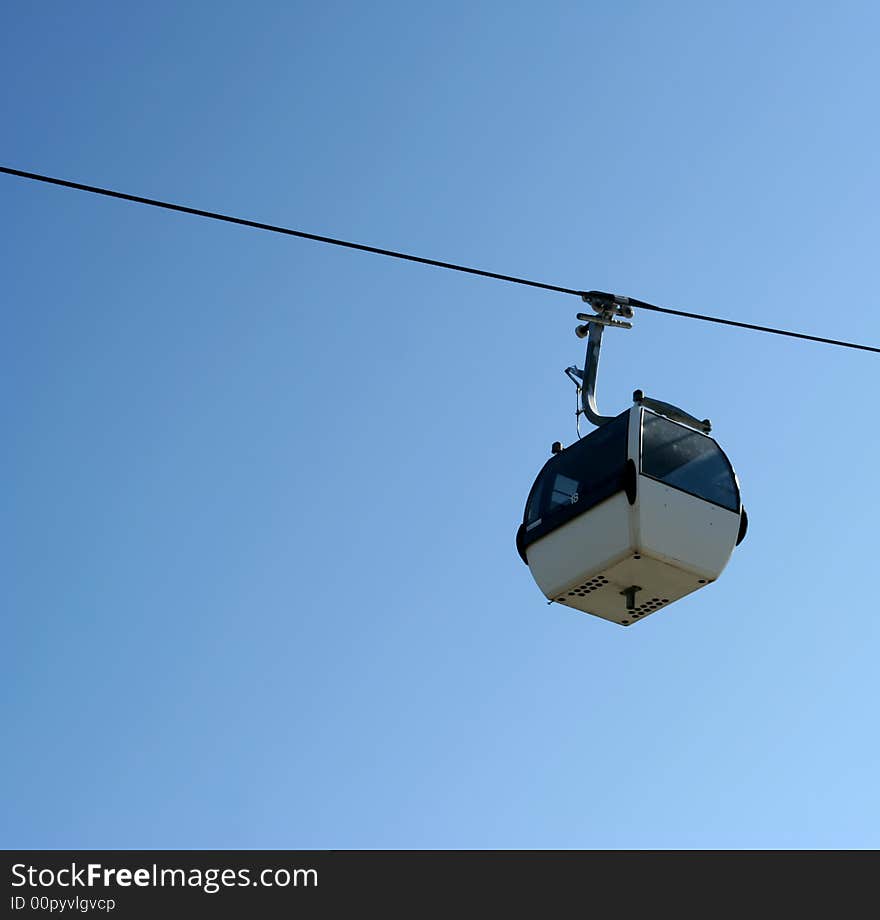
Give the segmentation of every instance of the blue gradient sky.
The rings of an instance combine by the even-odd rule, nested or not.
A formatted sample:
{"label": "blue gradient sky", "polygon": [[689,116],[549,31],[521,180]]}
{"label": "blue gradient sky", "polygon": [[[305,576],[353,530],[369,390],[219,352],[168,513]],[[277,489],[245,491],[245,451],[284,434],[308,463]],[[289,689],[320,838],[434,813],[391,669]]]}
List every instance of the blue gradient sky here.
{"label": "blue gradient sky", "polygon": [[[741,477],[752,530],[719,582],[627,631],[545,602],[513,548],[525,495],[553,440],[574,438],[572,388],[561,369],[582,360],[571,299],[1,177],[3,556],[3,847],[880,847],[877,525],[875,392],[880,358],[655,315],[637,315],[633,331],[608,335],[599,390],[602,410],[621,412],[635,387],[709,417]],[[667,305],[879,345],[878,6],[872,3],[378,3],[59,3],[7,6],[0,31],[0,124],[3,164],[576,287],[615,290]]]}

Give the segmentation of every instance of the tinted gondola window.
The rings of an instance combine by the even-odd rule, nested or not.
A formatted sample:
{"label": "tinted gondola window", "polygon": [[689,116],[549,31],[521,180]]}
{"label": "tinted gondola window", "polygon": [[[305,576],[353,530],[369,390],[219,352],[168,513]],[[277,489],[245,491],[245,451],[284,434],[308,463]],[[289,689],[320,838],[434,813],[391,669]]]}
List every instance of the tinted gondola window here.
{"label": "tinted gondola window", "polygon": [[643,417],[642,450],[641,468],[643,473],[679,489],[705,499],[735,512],[739,512],[739,496],[732,468],[724,453],[711,438],[645,410]]}
{"label": "tinted gondola window", "polygon": [[547,503],[547,510],[553,510],[559,507],[577,502],[579,485],[578,480],[569,477],[562,473],[557,473],[552,479],[550,492]]}
{"label": "tinted gondola window", "polygon": [[621,489],[623,473],[627,458],[628,411],[610,422],[576,442],[548,462],[535,485],[529,500],[526,515],[526,525],[536,526],[539,520],[544,526],[534,532],[541,533],[589,509]]}

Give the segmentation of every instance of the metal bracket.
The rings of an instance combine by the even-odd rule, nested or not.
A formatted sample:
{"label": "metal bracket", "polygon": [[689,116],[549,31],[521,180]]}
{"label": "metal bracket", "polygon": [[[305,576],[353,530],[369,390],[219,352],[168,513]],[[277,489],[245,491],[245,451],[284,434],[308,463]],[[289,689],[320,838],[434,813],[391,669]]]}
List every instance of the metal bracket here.
{"label": "metal bracket", "polygon": [[[613,314],[604,312],[595,316],[582,313],[577,313],[577,319],[582,322],[591,323],[595,323],[604,326],[611,326],[628,329],[632,327],[632,323],[615,319]],[[575,330],[577,335],[582,338],[587,334],[583,327],[579,327]]]}
{"label": "metal bracket", "polygon": [[578,388],[581,400],[578,415],[583,413],[591,423],[598,427],[612,420],[613,417],[600,415],[596,400],[596,385],[602,337],[605,327],[632,328],[632,323],[625,321],[633,317],[633,310],[627,298],[595,292],[586,292],[581,295],[582,299],[591,305],[596,312],[594,316],[582,313],[577,313],[577,319],[583,323],[574,330],[579,338],[588,337],[585,361],[585,367],[583,371],[574,366],[567,368],[565,372]]}

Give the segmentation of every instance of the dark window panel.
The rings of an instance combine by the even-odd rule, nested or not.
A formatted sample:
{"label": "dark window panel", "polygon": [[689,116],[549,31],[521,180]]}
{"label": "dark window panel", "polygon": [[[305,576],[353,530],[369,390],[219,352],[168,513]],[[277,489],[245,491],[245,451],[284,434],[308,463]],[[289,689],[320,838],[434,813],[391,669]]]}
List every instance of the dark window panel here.
{"label": "dark window panel", "polygon": [[676,488],[712,502],[735,512],[739,512],[739,496],[732,468],[720,447],[710,438],[676,423],[646,411],[643,416],[641,469],[643,473]]}
{"label": "dark window panel", "polygon": [[533,525],[526,533],[529,543],[621,490],[623,473],[627,458],[628,411],[576,442],[548,461],[534,486],[529,499],[525,520],[526,526]]}

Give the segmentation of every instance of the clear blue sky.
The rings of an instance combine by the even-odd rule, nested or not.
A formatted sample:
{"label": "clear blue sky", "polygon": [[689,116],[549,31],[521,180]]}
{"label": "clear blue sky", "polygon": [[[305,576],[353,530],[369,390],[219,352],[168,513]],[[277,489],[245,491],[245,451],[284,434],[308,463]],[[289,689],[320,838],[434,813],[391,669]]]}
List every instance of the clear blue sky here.
{"label": "clear blue sky", "polygon": [[[635,387],[709,417],[741,477],[752,530],[719,582],[628,630],[545,603],[513,547],[526,493],[553,440],[572,440],[574,392],[561,369],[582,359],[573,299],[0,177],[2,244],[3,603],[4,847],[880,847],[876,384],[880,357],[641,313],[632,332],[608,334],[600,383],[600,408],[621,412]],[[613,290],[671,306],[880,345],[877,4],[865,3],[151,3],[54,3],[8,7],[0,35],[2,164],[572,286]]]}

